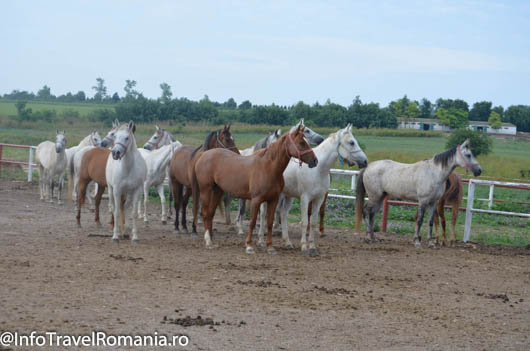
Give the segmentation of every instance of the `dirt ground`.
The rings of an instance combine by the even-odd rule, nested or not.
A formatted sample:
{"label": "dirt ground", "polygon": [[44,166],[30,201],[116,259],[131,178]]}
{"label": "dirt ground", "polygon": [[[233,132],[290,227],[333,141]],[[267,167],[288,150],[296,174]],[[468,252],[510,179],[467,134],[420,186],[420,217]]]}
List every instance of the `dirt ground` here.
{"label": "dirt ground", "polygon": [[[367,244],[350,230],[328,228],[328,236],[317,241],[321,254],[314,257],[303,256],[299,250],[291,251],[280,249],[278,255],[268,255],[259,247],[256,255],[250,256],[244,253],[244,239],[218,220],[215,224],[217,249],[205,250],[202,240],[175,233],[171,224],[164,225],[159,222],[159,206],[152,204],[149,210],[151,223],[139,225],[140,244],[133,245],[125,239],[118,244],[111,242],[108,224],[99,229],[93,222],[93,214],[86,209],[82,215],[82,230],[76,227],[74,210],[71,204],[59,205],[40,202],[36,184],[0,180],[0,331],[18,331],[22,333],[53,330],[63,334],[85,334],[96,330],[126,334],[185,334],[190,337],[190,350],[461,350],[530,350],[530,248],[495,247],[460,243],[455,249],[413,249],[411,238],[393,234],[379,234],[380,244]],[[298,226],[291,225],[292,240],[299,249]],[[108,223],[107,204],[102,202],[102,221]],[[280,237],[274,237],[275,246],[280,247]]]}

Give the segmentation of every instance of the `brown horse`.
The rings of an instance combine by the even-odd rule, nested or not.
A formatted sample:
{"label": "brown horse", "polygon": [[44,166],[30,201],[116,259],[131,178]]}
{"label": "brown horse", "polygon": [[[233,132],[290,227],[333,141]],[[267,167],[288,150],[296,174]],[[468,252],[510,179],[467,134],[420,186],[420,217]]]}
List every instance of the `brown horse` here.
{"label": "brown horse", "polygon": [[438,203],[437,208],[437,214],[435,217],[435,233],[436,242],[439,243],[439,220],[438,215],[441,219],[442,229],[442,234],[443,240],[441,245],[446,246],[446,223],[444,209],[445,203],[451,206],[452,213],[451,226],[451,237],[448,245],[453,247],[455,239],[455,226],[459,211],[459,207],[462,200],[463,194],[462,180],[459,174],[452,172],[446,182],[446,189]]}
{"label": "brown horse", "polygon": [[208,133],[202,146],[198,147],[185,145],[175,150],[173,157],[170,164],[170,179],[173,191],[174,207],[176,215],[175,220],[175,230],[179,232],[179,211],[181,210],[182,214],[181,223],[183,231],[187,233],[186,214],[186,210],[190,195],[193,195],[193,213],[192,234],[196,236],[198,205],[199,198],[198,194],[193,194],[192,183],[194,168],[196,162],[204,151],[216,148],[224,148],[239,154],[238,150],[234,143],[234,140],[230,132],[230,124],[222,129]]}
{"label": "brown horse", "polygon": [[252,246],[252,236],[260,204],[267,201],[267,237],[266,244],[268,253],[272,254],[276,253],[272,243],[272,228],[276,206],[284,185],[283,173],[289,162],[291,157],[297,157],[301,162],[305,162],[312,168],[316,166],[318,161],[311,148],[304,138],[304,127],[298,127],[294,132],[286,134],[265,149],[260,150],[249,156],[241,156],[222,149],[216,149],[205,152],[197,161],[195,165],[195,175],[193,186],[199,186],[202,205],[202,213],[204,222],[206,247],[213,248],[210,234],[213,234],[212,223],[215,212],[224,192],[243,199],[251,199],[251,217],[246,244],[246,252],[251,255],[255,252]]}
{"label": "brown horse", "polygon": [[[81,214],[81,208],[85,201],[86,191],[89,184],[92,180],[98,184],[97,193],[95,199],[95,220],[96,224],[101,225],[99,218],[99,207],[101,199],[107,185],[106,177],[105,173],[107,160],[111,150],[97,147],[90,150],[85,153],[82,158],[81,167],[79,172],[78,189],[77,199],[78,203],[77,210],[77,214],[76,218],[78,226],[81,226],[80,222]],[[111,226],[114,223],[112,215],[111,217]]]}

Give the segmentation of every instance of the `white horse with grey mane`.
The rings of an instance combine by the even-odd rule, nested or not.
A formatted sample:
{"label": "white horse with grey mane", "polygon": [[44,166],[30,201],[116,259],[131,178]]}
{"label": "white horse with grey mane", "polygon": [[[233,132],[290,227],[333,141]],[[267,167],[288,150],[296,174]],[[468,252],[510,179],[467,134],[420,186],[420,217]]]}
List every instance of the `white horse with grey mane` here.
{"label": "white horse with grey mane", "polygon": [[[120,212],[125,218],[126,231],[129,227],[129,214],[132,214],[132,230],[131,241],[138,244],[137,225],[137,207],[147,172],[147,167],[143,158],[138,150],[135,135],[136,126],[131,120],[128,125],[121,125],[115,133],[114,145],[111,150],[111,157],[108,158],[106,168],[106,178],[109,191],[109,201],[112,207],[114,219],[113,241],[118,242],[120,236],[119,223],[121,223],[119,219]],[[122,209],[122,195],[125,201]],[[132,207],[131,211],[128,210]]]}
{"label": "white horse with grey mane", "polygon": [[64,176],[67,164],[67,158],[65,150],[66,142],[65,131],[59,132],[57,129],[55,143],[48,141],[44,141],[37,146],[36,157],[39,169],[39,179],[40,199],[53,202],[53,190],[56,184],[58,188],[58,204],[62,203],[61,198],[61,194],[64,181]]}
{"label": "white horse with grey mane", "polygon": [[175,150],[182,145],[178,140],[171,143],[160,148],[142,155],[146,163],[147,169],[147,175],[143,186],[144,202],[143,214],[141,207],[141,200],[138,205],[138,215],[140,219],[143,215],[144,223],[148,223],[147,208],[149,190],[152,186],[156,187],[158,193],[160,198],[162,210],[161,220],[163,224],[167,224],[166,201],[164,191],[164,180],[166,179],[168,167]]}
{"label": "white horse with grey mane", "polygon": [[[368,159],[351,132],[352,125],[348,124],[345,128],[338,130],[312,150],[319,161],[316,167],[310,168],[305,164],[300,165],[298,160],[292,158],[283,174],[285,185],[282,193],[284,200],[280,206],[280,211],[283,241],[285,246],[290,249],[295,248],[288,237],[288,214],[294,198],[300,198],[301,226],[301,249],[303,253],[312,254],[318,253],[314,239],[314,229],[318,224],[318,210],[322,204],[329,189],[330,183],[330,170],[337,160],[341,159],[351,166],[356,164],[361,168],[367,167]],[[313,210],[309,222],[309,246],[306,240],[306,229],[308,225],[308,207],[312,202]],[[258,236],[258,245],[264,245],[263,236],[263,229],[260,225]]]}
{"label": "white horse with grey mane", "polygon": [[[425,213],[428,209],[430,215],[429,226],[429,247],[437,247],[432,235],[436,205],[444,192],[447,179],[453,170],[458,166],[471,170],[475,176],[479,176],[483,170],[471,152],[469,139],[465,142],[437,155],[430,159],[411,164],[405,164],[389,160],[381,160],[370,163],[366,169],[362,170],[357,180],[356,197],[356,232],[360,232],[361,222],[364,216],[367,230],[367,241],[375,242],[374,229],[374,220],[386,195],[399,199],[415,201],[419,201],[419,211],[417,219],[415,234],[413,239],[415,247],[421,248],[421,240],[420,231]],[[368,197],[368,203],[364,207],[364,199],[366,193]]]}

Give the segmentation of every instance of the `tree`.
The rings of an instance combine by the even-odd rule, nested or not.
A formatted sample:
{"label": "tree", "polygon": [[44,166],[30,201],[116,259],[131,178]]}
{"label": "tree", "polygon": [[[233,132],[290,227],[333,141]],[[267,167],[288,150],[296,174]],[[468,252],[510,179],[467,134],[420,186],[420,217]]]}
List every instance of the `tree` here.
{"label": "tree", "polygon": [[227,100],[227,101],[222,104],[223,107],[227,109],[235,109],[237,108],[237,104],[233,98],[232,97]]}
{"label": "tree", "polygon": [[505,120],[508,122],[513,124],[517,126],[518,131],[526,132],[530,132],[530,106],[522,105],[517,105],[515,106],[511,106],[506,110],[505,115]]}
{"label": "tree", "polygon": [[464,101],[460,99],[454,99],[456,100],[449,99],[445,99],[439,98],[436,102],[436,109],[441,108],[448,110],[452,108],[458,109],[462,110],[466,112],[469,112],[469,105]]}
{"label": "tree", "polygon": [[492,110],[492,102],[486,101],[481,101],[483,102],[478,102],[474,103],[472,108],[469,112],[469,120],[474,121],[488,121],[489,118]]}
{"label": "tree", "polygon": [[38,91],[37,96],[37,98],[41,100],[49,100],[55,97],[51,93],[51,88],[46,85],[45,85]]}
{"label": "tree", "polygon": [[501,118],[501,121],[505,121],[505,116],[504,107],[500,105],[499,106],[495,106],[492,110],[499,114]]}
{"label": "tree", "polygon": [[493,111],[492,111],[488,120],[488,125],[493,129],[497,129],[501,128],[502,124],[501,118],[499,114],[497,112]]}
{"label": "tree", "polygon": [[448,109],[442,108],[438,108],[434,116],[439,119],[441,124],[445,125],[453,129],[460,128],[466,128],[469,124],[468,117],[468,113],[460,109],[452,108]]}
{"label": "tree", "polygon": [[422,118],[432,118],[434,114],[434,105],[427,98],[423,98],[419,106],[419,117]]}
{"label": "tree", "polygon": [[247,110],[251,108],[252,108],[252,103],[248,100],[246,100],[242,102],[238,107],[239,109],[243,110]]}
{"label": "tree", "polygon": [[135,80],[126,80],[126,83],[124,88],[125,94],[125,99],[127,100],[134,99],[138,98],[139,92],[134,89],[137,83]]}
{"label": "tree", "polygon": [[113,103],[118,103],[120,100],[120,98],[117,92],[116,92],[112,95],[111,99]]}
{"label": "tree", "polygon": [[170,101],[173,94],[172,94],[170,85],[168,85],[168,84],[164,82],[160,84],[160,88],[162,89],[162,94],[160,99],[162,103],[167,103]]}
{"label": "tree", "polygon": [[389,108],[392,113],[396,118],[400,118],[406,121],[419,117],[420,112],[417,101],[410,101],[406,95],[399,100],[393,101],[389,104]]}
{"label": "tree", "polygon": [[19,121],[23,122],[31,120],[32,110],[31,108],[26,108],[27,101],[17,101],[15,105],[15,106],[17,110],[17,114]]}
{"label": "tree", "polygon": [[84,101],[86,100],[86,96],[84,92],[85,91],[78,91],[74,96],[76,101]]}
{"label": "tree", "polygon": [[94,96],[94,100],[98,102],[100,102],[107,97],[107,89],[104,84],[104,79],[103,79],[99,77],[97,79],[96,77],[97,84],[91,88],[96,92]]}
{"label": "tree", "polygon": [[462,144],[466,139],[470,139],[470,144],[471,150],[474,156],[485,155],[489,154],[492,150],[492,139],[485,133],[468,129],[457,129],[451,133],[446,144],[446,148],[449,149],[458,145]]}

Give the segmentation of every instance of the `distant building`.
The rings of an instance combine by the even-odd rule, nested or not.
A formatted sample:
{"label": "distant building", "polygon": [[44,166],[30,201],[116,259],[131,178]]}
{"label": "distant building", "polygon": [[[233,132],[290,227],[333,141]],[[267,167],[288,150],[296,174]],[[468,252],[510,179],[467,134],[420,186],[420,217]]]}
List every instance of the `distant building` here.
{"label": "distant building", "polygon": [[[440,131],[449,132],[452,130],[448,126],[442,125],[438,119],[428,119],[418,118],[406,121],[398,117],[399,124],[398,129],[413,129],[427,131]],[[503,123],[499,129],[494,129],[489,126],[487,122],[481,121],[469,121],[469,129],[481,131],[490,134],[516,135],[517,131],[516,126],[510,123]]]}

